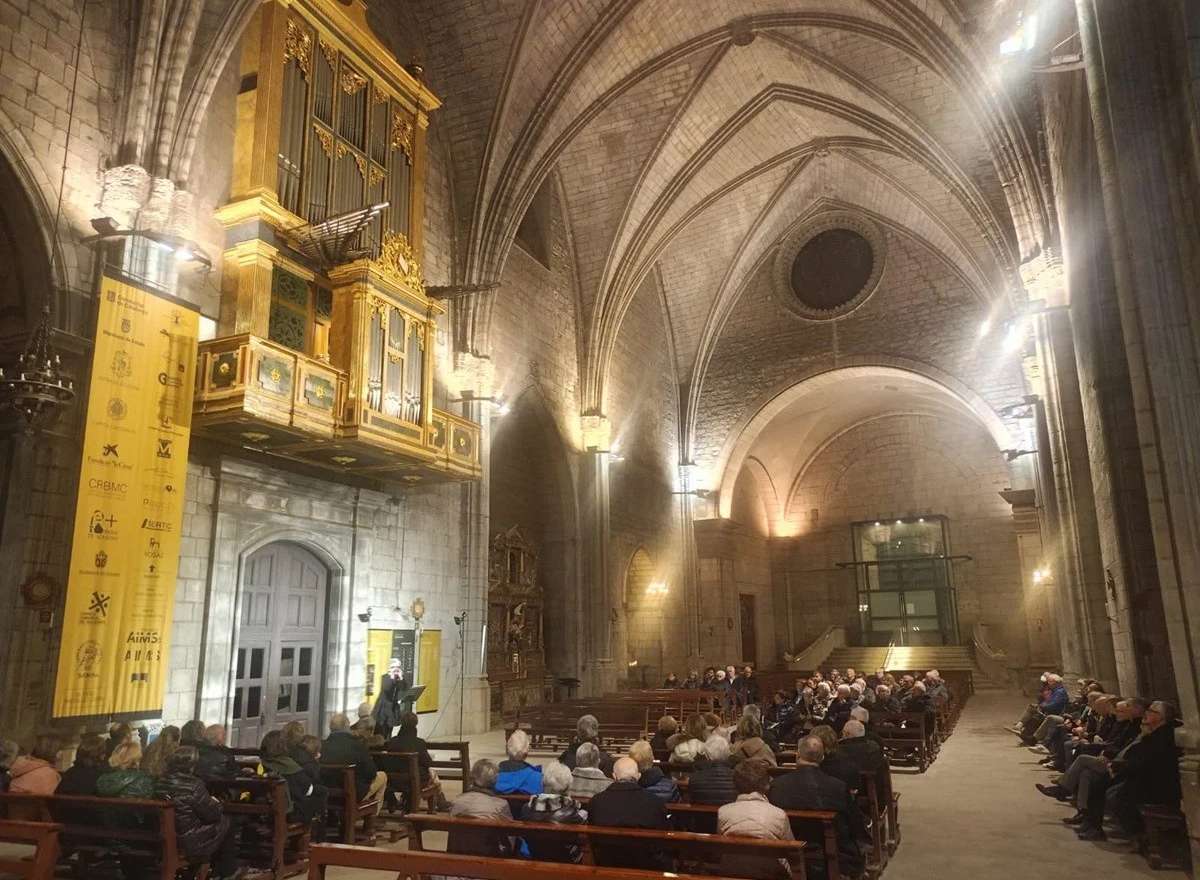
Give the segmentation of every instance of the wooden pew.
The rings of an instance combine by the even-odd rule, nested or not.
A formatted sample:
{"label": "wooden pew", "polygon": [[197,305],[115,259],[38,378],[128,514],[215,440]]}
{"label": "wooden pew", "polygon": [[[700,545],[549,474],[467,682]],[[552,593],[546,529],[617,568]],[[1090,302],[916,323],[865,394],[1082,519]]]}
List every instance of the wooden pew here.
{"label": "wooden pew", "polygon": [[412,814],[407,817],[414,830],[409,847],[423,852],[423,834],[427,831],[481,830],[502,835],[520,837],[535,834],[540,838],[553,837],[579,846],[583,865],[596,865],[596,851],[604,852],[605,846],[647,848],[670,853],[674,858],[720,865],[724,856],[755,856],[771,858],[790,858],[793,866],[791,876],[795,880],[802,880],[806,877],[803,857],[805,846],[804,840],[781,841],[677,831],[663,831],[584,825],[573,825],[533,822],[508,822],[456,817],[439,814]]}
{"label": "wooden pew", "polygon": [[[440,779],[459,779],[463,781],[465,789],[469,783],[470,759],[469,743],[464,741],[427,741],[426,746],[433,759],[433,768],[437,770]],[[454,752],[456,756],[452,758],[439,758],[436,752]]]}
{"label": "wooden pew", "polygon": [[913,760],[923,773],[936,756],[936,718],[930,728],[927,716],[923,713],[892,713],[873,720],[872,729],[884,743],[885,751],[891,763]]}
{"label": "wooden pew", "polygon": [[327,867],[340,867],[378,871],[401,877],[416,877],[443,876],[476,878],[480,880],[527,880],[541,878],[548,880],[664,880],[669,876],[673,880],[713,880],[696,875],[613,868],[461,855],[432,851],[412,851],[380,850],[356,846],[317,844],[312,847],[309,880],[324,880]]}
{"label": "wooden pew", "polygon": [[343,843],[351,844],[356,843],[356,827],[361,819],[363,823],[363,836],[366,841],[374,844],[374,821],[379,809],[379,799],[360,802],[357,796],[355,764],[328,764],[321,762],[322,782],[329,787],[329,815],[340,817]]}
{"label": "wooden pew", "polygon": [[[307,823],[288,820],[287,782],[279,778],[255,777],[241,777],[233,779],[204,778],[205,784],[211,794],[223,801],[222,808],[227,815],[248,817],[242,821],[248,825],[253,825],[267,836],[247,846],[243,843],[247,834],[240,835],[243,845],[239,847],[241,858],[252,866],[267,869],[276,880],[303,872],[307,869],[310,829]],[[241,799],[242,793],[249,794],[249,799]]]}
{"label": "wooden pew", "polygon": [[7,820],[0,820],[0,843],[19,844],[34,847],[31,857],[21,858],[0,855],[0,875],[11,875],[32,880],[47,880],[53,876],[59,853],[59,836],[62,826],[56,823]]}
{"label": "wooden pew", "polygon": [[[61,823],[60,847],[77,855],[84,874],[91,863],[112,853],[119,846],[123,860],[145,864],[161,880],[173,880],[178,871],[190,864],[179,850],[175,830],[175,807],[170,801],[0,792],[0,808],[9,813],[15,808],[23,815],[36,815],[39,821]],[[196,880],[207,878],[208,863],[192,863],[197,867]],[[82,814],[88,821],[78,821]]]}

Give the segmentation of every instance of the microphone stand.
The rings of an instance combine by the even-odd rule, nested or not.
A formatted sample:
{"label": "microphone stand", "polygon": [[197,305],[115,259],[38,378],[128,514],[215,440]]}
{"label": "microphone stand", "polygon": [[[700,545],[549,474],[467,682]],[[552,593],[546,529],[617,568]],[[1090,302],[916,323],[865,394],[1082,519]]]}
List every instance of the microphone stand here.
{"label": "microphone stand", "polygon": [[460,677],[459,688],[460,694],[459,733],[460,740],[463,736],[464,716],[465,684],[465,627],[468,615],[468,609],[463,609],[459,615],[453,618],[458,628],[460,655]]}

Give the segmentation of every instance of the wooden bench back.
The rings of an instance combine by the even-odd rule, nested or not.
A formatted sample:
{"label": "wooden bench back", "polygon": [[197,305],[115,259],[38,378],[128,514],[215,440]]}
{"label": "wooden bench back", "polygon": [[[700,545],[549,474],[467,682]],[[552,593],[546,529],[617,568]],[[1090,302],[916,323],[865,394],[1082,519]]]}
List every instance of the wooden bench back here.
{"label": "wooden bench back", "polygon": [[0,855],[0,875],[10,875],[37,880],[53,877],[54,868],[59,856],[59,836],[62,826],[56,823],[9,820],[0,820],[0,843],[19,844],[35,847],[31,858],[19,858]]}
{"label": "wooden bench back", "polygon": [[[402,877],[437,875],[474,878],[478,880],[526,880],[530,878],[596,880],[663,880],[667,876],[660,872],[618,868],[602,868],[586,865],[535,862],[531,861],[451,854],[433,851],[399,851],[333,844],[315,844],[310,849],[310,880],[323,880],[327,867],[343,867],[384,872]],[[703,880],[698,875],[670,874],[671,880]]]}
{"label": "wooden bench back", "polygon": [[786,841],[726,836],[703,833],[534,822],[510,822],[448,816],[444,814],[410,814],[407,818],[414,830],[416,848],[423,849],[422,834],[426,831],[445,831],[466,830],[518,836],[535,835],[540,838],[556,838],[579,846],[584,864],[595,865],[595,850],[606,846],[635,847],[640,850],[668,852],[677,857],[718,861],[725,856],[766,856],[772,858],[802,857],[805,845],[804,840]]}

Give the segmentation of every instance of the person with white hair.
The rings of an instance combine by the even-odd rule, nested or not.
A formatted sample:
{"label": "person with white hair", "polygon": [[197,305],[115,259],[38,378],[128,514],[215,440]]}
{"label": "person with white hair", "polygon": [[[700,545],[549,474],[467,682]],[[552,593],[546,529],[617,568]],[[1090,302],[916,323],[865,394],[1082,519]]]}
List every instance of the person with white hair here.
{"label": "person with white hair", "polygon": [[645,740],[637,740],[629,747],[628,756],[636,762],[640,772],[639,785],[653,794],[665,803],[671,803],[680,799],[680,793],[676,781],[665,773],[656,764],[650,743]]}
{"label": "person with white hair", "polygon": [[[612,785],[594,796],[589,807],[589,821],[591,825],[662,830],[668,829],[668,820],[664,806],[660,799],[639,785],[640,772],[636,761],[629,757],[621,757],[614,762]],[[596,864],[604,866],[659,871],[672,869],[669,861],[658,848],[623,843],[603,845],[598,840],[592,843]]]}
{"label": "person with white hair", "polygon": [[882,781],[888,765],[884,752],[877,743],[867,738],[865,725],[860,720],[850,719],[843,727],[840,740],[835,751],[825,759],[821,769],[826,773],[845,782],[850,791],[856,792],[864,787],[863,774],[873,774],[877,781]]}
{"label": "person with white hair", "polygon": [[871,711],[882,715],[893,714],[901,711],[901,704],[893,692],[890,686],[885,684],[881,684],[876,687],[876,699]]}
{"label": "person with white hair", "polygon": [[594,715],[586,714],[577,719],[576,734],[575,738],[557,759],[569,768],[574,769],[578,747],[584,743],[591,743],[596,745],[600,752],[600,768],[604,774],[610,776],[614,759],[600,747],[599,728],[599,721]]}
{"label": "person with white hair", "polygon": [[711,736],[704,742],[703,757],[696,761],[695,768],[688,778],[689,802],[721,805],[733,802],[736,798],[737,793],[733,785],[733,767],[730,759],[731,749],[729,741],[720,736]]}
{"label": "person with white hair", "polygon": [[[589,814],[569,794],[573,779],[572,770],[560,762],[552,761],[541,770],[542,793],[532,795],[521,818],[530,821],[569,825],[585,824]],[[579,863],[582,858],[581,850],[576,843],[565,843],[547,836],[530,835],[526,840],[532,859],[536,861],[564,863]]]}
{"label": "person with white hair", "polygon": [[1063,715],[1069,701],[1069,695],[1060,674],[1048,672],[1043,674],[1039,702],[1028,707],[1020,720],[1009,730],[1017,735],[1026,746],[1035,745],[1034,733],[1047,715]]}
{"label": "person with white hair", "polygon": [[941,707],[947,705],[951,699],[951,693],[945,681],[941,678],[940,673],[937,669],[930,669],[925,676],[925,684],[927,692],[936,706]]}
{"label": "person with white hair", "polygon": [[321,749],[323,759],[328,763],[354,765],[358,800],[362,802],[376,801],[376,815],[383,806],[387,783],[387,774],[377,768],[364,740],[350,730],[350,722],[346,714],[338,712],[332,715],[329,722],[330,735],[323,741]]}
{"label": "person with white hair", "polygon": [[846,684],[840,684],[837,688],[836,697],[829,705],[825,714],[825,723],[832,727],[836,733],[840,733],[842,727],[849,718],[851,709],[857,704],[853,698],[853,690],[851,686]]}
{"label": "person with white hair", "polygon": [[613,780],[605,776],[599,767],[601,752],[594,743],[584,742],[577,749],[575,766],[572,772],[572,781],[569,792],[572,798],[591,797],[604,790],[612,784]]}
{"label": "person with white hair", "polygon": [[530,747],[530,737],[526,731],[517,728],[509,737],[506,744],[507,759],[498,764],[498,777],[495,790],[500,794],[520,793],[534,795],[543,792],[543,777],[541,767],[529,764],[526,760]]}

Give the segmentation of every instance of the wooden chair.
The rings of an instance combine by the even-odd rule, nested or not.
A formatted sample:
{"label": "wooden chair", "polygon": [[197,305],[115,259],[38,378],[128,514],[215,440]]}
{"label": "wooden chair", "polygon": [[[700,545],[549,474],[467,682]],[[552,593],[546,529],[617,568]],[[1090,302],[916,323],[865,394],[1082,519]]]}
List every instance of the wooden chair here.
{"label": "wooden chair", "polygon": [[21,858],[0,855],[0,875],[11,875],[32,880],[46,880],[53,877],[54,868],[59,856],[59,836],[62,826],[56,823],[0,820],[0,843],[29,845],[35,848],[31,857]]}
{"label": "wooden chair", "polygon": [[[227,815],[245,816],[242,837],[255,836],[252,843],[242,845],[240,854],[250,866],[267,869],[276,880],[307,870],[310,829],[306,822],[289,821],[287,783],[284,779],[259,777],[240,777],[235,779],[204,779],[206,786],[213,795],[223,801],[222,808]],[[243,793],[250,797],[242,800]]]}
{"label": "wooden chair", "polygon": [[339,817],[342,830],[342,841],[350,845],[356,842],[356,829],[359,822],[363,823],[362,840],[373,845],[375,820],[380,808],[379,798],[360,802],[357,795],[355,764],[329,764],[321,763],[322,782],[329,787],[329,815]]}
{"label": "wooden chair", "polygon": [[23,815],[37,815],[40,821],[61,823],[60,851],[76,854],[80,874],[84,876],[95,861],[119,855],[123,862],[136,863],[162,880],[174,880],[176,872],[190,865],[195,868],[195,880],[206,880],[209,867],[207,862],[190,862],[179,851],[175,829],[174,805],[168,801],[57,795],[40,795],[5,792],[0,794],[0,808],[10,812],[15,806]]}
{"label": "wooden chair", "polygon": [[[340,867],[377,871],[400,877],[417,877],[442,876],[476,878],[480,880],[577,880],[665,880],[668,875],[660,872],[507,859],[452,854],[429,851],[413,851],[381,850],[355,846],[319,844],[313,845],[308,880],[324,880],[327,867]],[[712,880],[689,874],[670,874],[671,880]]]}
{"label": "wooden chair", "polygon": [[[464,790],[469,787],[470,757],[469,743],[464,741],[427,741],[425,745],[433,758],[433,768],[437,770],[440,779],[459,779],[463,782]],[[455,758],[438,758],[436,752],[455,752]]]}
{"label": "wooden chair", "polygon": [[698,862],[719,868],[728,857],[787,858],[792,865],[791,880],[805,880],[804,856],[805,844],[804,840],[782,841],[679,831],[665,831],[583,825],[573,825],[533,822],[508,822],[446,816],[442,814],[411,814],[408,818],[414,829],[409,848],[424,851],[423,834],[427,831],[473,831],[519,837],[533,835],[542,838],[556,838],[579,846],[584,865],[594,865],[605,860],[605,852],[634,847],[643,852],[654,851],[665,853],[688,864]]}

